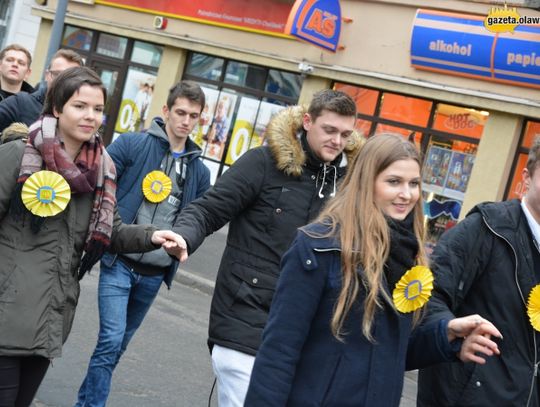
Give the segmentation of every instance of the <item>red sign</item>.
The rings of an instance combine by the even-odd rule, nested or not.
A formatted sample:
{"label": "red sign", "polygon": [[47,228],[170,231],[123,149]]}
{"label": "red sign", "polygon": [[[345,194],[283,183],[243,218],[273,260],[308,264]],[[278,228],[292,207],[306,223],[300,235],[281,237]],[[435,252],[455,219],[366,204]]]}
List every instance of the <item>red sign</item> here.
{"label": "red sign", "polygon": [[288,36],[283,32],[292,6],[292,1],[272,0],[263,2],[250,0],[207,0],[185,1],[157,0],[95,0],[95,3],[115,7],[123,8],[175,18],[182,19],[260,33],[281,36]]}

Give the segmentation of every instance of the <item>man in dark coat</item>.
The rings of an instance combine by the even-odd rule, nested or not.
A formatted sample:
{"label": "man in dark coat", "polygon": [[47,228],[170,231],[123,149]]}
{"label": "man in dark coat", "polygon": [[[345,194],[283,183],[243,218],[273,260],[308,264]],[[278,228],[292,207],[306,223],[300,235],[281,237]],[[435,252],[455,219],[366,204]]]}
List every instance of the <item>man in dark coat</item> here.
{"label": "man in dark coat", "polygon": [[17,44],[10,44],[0,51],[0,101],[4,100],[10,96],[17,94],[22,91],[33,93],[34,89],[26,80],[31,73],[31,66],[32,58],[30,52],[22,46]]}
{"label": "man in dark coat", "polygon": [[189,253],[193,253],[208,235],[230,222],[227,244],[220,265],[211,307],[208,345],[212,353],[212,361],[218,384],[219,406],[243,406],[255,355],[260,343],[279,273],[280,258],[294,238],[297,227],[304,225],[316,217],[325,201],[335,194],[337,181],[345,174],[344,149],[351,156],[361,143],[353,131],[356,118],[355,102],[346,94],[331,89],[316,93],[307,110],[299,106],[283,110],[272,119],[266,133],[268,145],[248,151],[227,171],[205,195],[184,209],[183,216],[179,217],[174,229],[186,240]]}
{"label": "man in dark coat", "polygon": [[41,114],[45,98],[48,88],[56,76],[63,71],[70,68],[84,65],[82,57],[74,51],[66,49],[59,49],[53,56],[49,66],[45,73],[45,80],[41,82],[35,91],[32,90],[20,92],[0,102],[0,132],[10,125],[15,122],[20,122],[29,126],[37,120]]}
{"label": "man in dark coat", "polygon": [[462,222],[444,234],[434,251],[433,268],[436,283],[433,296],[428,305],[428,321],[434,318],[453,318],[473,313],[477,313],[493,323],[503,335],[504,340],[499,344],[500,356],[487,359],[485,366],[458,362],[443,364],[421,370],[419,375],[417,405],[422,407],[433,406],[476,406],[540,406],[540,402],[537,370],[540,361],[538,325],[533,328],[528,315],[530,290],[540,282],[540,138],[536,138],[531,148],[526,167],[523,171],[523,179],[527,191],[521,202],[517,200],[494,203],[484,203],[475,207]]}

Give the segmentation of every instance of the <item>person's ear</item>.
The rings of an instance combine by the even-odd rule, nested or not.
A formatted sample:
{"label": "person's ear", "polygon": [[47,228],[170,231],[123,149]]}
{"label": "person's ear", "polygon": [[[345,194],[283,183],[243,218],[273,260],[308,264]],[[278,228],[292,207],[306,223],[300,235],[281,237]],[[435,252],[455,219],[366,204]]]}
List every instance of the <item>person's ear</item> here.
{"label": "person's ear", "polygon": [[163,117],[165,120],[166,122],[169,118],[169,110],[167,105],[165,104],[162,109]]}
{"label": "person's ear", "polygon": [[57,109],[53,107],[53,116],[58,119],[59,117],[60,111],[59,113]]}
{"label": "person's ear", "polygon": [[527,167],[524,167],[522,171],[522,179],[524,188],[524,192],[525,194],[528,190],[530,186],[531,179],[531,175]]}
{"label": "person's ear", "polygon": [[28,68],[28,70],[24,78],[24,80],[27,80],[31,74],[32,70],[31,68]]}
{"label": "person's ear", "polygon": [[302,120],[303,124],[303,128],[307,131],[309,131],[313,123],[311,117],[309,113],[305,113]]}

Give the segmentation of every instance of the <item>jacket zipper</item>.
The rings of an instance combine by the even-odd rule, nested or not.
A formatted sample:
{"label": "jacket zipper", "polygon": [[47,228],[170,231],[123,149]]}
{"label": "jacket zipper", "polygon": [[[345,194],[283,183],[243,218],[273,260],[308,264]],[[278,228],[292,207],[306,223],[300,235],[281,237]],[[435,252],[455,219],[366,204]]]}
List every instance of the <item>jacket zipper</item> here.
{"label": "jacket zipper", "polygon": [[[514,248],[510,242],[504,237],[493,230],[486,220],[484,216],[482,216],[484,223],[489,230],[495,235],[504,240],[510,247],[514,255],[515,261],[515,269],[514,274],[515,282],[519,292],[520,296],[525,307],[527,306],[524,296],[518,281],[518,259],[517,254]],[[534,358],[533,365],[533,372],[529,394],[527,401],[526,406],[530,405],[534,387],[534,382],[537,378],[538,374],[538,366],[540,362],[537,361],[537,349],[536,336],[534,332],[533,333]]]}

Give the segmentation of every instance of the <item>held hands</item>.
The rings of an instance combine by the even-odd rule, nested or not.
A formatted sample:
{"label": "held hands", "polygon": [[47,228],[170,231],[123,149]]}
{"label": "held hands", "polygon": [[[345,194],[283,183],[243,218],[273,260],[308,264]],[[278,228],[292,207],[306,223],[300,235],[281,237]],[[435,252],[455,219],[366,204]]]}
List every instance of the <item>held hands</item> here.
{"label": "held hands", "polygon": [[180,262],[186,261],[188,257],[187,246],[185,240],[179,235],[169,230],[159,230],[154,232],[151,239],[153,244],[161,244],[168,254],[174,256],[178,258]]}
{"label": "held hands", "polygon": [[502,340],[502,335],[492,323],[478,315],[470,315],[462,318],[456,318],[450,321],[448,325],[448,340],[450,342],[457,338],[464,338],[458,357],[463,362],[474,362],[480,364],[485,364],[486,362],[482,356],[491,356],[495,354],[499,355],[500,353],[498,346],[491,338],[493,336]]}

